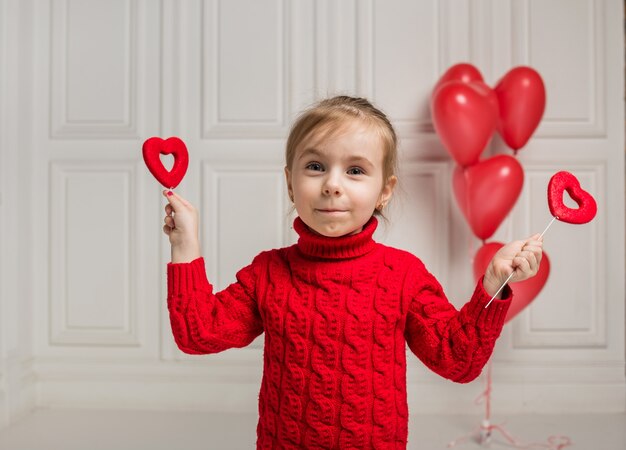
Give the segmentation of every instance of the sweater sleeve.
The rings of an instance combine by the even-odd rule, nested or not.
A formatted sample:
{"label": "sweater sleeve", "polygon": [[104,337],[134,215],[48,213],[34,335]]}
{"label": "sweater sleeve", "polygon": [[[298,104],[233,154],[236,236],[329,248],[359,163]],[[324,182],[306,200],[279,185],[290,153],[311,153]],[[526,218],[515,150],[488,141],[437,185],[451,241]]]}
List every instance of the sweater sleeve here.
{"label": "sweater sleeve", "polygon": [[416,284],[409,306],[405,331],[405,337],[412,352],[428,367],[436,373],[455,382],[466,383],[478,377],[491,355],[496,341],[501,332],[512,297],[512,291],[508,285],[502,292],[502,300],[495,299],[486,309],[485,307],[492,297],[483,288],[483,277],[478,281],[471,299],[458,311],[448,300],[441,286],[434,276],[428,272],[420,261],[418,269]]}
{"label": "sweater sleeve", "polygon": [[169,263],[167,267],[168,279],[168,296],[167,301],[173,335],[176,343],[183,352],[191,354],[207,354],[220,352],[230,348],[247,346],[263,332],[263,325],[256,300],[255,289],[257,278],[258,263],[257,259],[250,265],[240,270],[236,275],[237,281],[222,291],[214,294],[212,285],[207,280],[203,258],[199,258],[189,263]]}

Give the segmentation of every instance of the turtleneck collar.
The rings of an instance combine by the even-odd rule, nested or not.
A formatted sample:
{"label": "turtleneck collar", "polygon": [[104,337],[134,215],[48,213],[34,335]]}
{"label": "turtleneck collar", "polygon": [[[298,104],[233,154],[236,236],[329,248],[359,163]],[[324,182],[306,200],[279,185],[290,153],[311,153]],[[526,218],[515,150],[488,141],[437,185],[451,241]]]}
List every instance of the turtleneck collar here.
{"label": "turtleneck collar", "polygon": [[311,257],[330,259],[344,259],[357,257],[365,254],[372,250],[377,244],[372,237],[377,227],[378,223],[377,219],[373,217],[365,224],[360,232],[355,234],[338,237],[329,237],[317,234],[313,231],[298,217],[294,220],[294,229],[299,235],[297,246],[300,251],[305,255]]}

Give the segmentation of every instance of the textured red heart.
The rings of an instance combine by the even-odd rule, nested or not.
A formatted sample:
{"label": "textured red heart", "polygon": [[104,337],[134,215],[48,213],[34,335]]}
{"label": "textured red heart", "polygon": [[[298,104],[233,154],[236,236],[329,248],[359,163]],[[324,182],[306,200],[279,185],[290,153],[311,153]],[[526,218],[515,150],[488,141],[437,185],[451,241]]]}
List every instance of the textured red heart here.
{"label": "textured red heart", "polygon": [[[548,186],[548,202],[550,211],[553,216],[562,221],[574,224],[583,224],[589,222],[595,217],[597,210],[597,205],[595,199],[587,192],[581,188],[578,179],[571,173],[564,171],[560,171],[553,175],[550,180]],[[563,201],[564,191],[567,191],[570,196],[578,205],[578,209],[573,209],[566,206]]]}
{"label": "textured red heart", "polygon": [[[543,251],[540,266],[537,275],[524,281],[509,283],[513,292],[513,298],[504,321],[507,322],[512,319],[535,299],[543,288],[549,276],[550,270],[550,261],[545,251]],[[495,254],[504,244],[497,242],[493,242],[483,245],[477,252],[474,259],[473,270],[476,281],[484,274],[490,262]]]}
{"label": "textured red heart", "polygon": [[507,155],[498,155],[475,164],[466,168],[456,167],[453,176],[453,189],[457,203],[475,235],[482,240],[489,238],[496,230],[515,204],[523,186],[524,174],[523,169],[519,163],[514,157]]}
{"label": "textured red heart", "polygon": [[477,162],[480,155],[495,132],[498,118],[497,99],[493,90],[480,81],[466,82],[451,80],[437,87],[432,97],[431,106],[433,124],[444,146],[460,166],[469,166]]}
{"label": "textured red heart", "polygon": [[536,129],[544,113],[546,100],[545,86],[540,75],[532,67],[518,66],[506,73],[494,88],[499,104],[499,112],[498,131],[507,145],[516,151],[525,145]]}
{"label": "textured red heart", "polygon": [[[142,149],[143,157],[146,165],[154,177],[165,187],[171,189],[176,187],[182,180],[187,170],[189,160],[187,148],[182,140],[177,137],[171,137],[165,140],[158,137],[151,137],[144,142]],[[160,154],[167,155],[171,154],[174,158],[174,164],[170,172],[165,168],[160,158]]]}

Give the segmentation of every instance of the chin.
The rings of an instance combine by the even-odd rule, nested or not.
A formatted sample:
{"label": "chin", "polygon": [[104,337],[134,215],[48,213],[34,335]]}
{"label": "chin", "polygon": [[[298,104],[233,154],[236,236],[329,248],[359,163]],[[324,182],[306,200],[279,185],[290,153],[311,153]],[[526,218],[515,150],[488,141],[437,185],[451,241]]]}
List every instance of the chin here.
{"label": "chin", "polygon": [[314,228],[310,227],[315,232],[326,237],[340,237],[357,233],[357,232],[361,231],[362,227],[353,228],[353,227],[338,226],[334,226],[319,226]]}

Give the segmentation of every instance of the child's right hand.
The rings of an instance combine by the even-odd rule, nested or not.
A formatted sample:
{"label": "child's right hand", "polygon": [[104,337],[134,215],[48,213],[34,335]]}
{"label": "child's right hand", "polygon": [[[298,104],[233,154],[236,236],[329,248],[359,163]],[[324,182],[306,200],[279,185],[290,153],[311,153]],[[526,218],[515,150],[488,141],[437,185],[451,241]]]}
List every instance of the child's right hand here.
{"label": "child's right hand", "polygon": [[172,263],[183,263],[190,262],[200,257],[200,247],[198,237],[198,213],[195,207],[182,197],[172,191],[164,190],[163,195],[168,201],[165,207],[166,215],[164,219],[165,224],[163,228],[164,233],[168,236],[171,246],[171,257]]}

